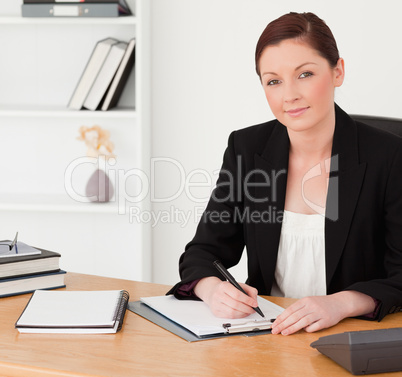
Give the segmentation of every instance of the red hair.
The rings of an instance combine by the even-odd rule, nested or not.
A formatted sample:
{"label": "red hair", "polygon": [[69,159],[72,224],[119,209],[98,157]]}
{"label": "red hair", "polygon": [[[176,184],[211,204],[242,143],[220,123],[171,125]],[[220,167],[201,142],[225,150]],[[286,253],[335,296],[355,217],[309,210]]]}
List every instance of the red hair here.
{"label": "red hair", "polygon": [[326,59],[331,67],[335,67],[339,58],[339,53],[335,39],[331,31],[324,21],[312,13],[299,13],[291,12],[280,17],[269,23],[261,35],[257,43],[255,55],[256,72],[260,77],[259,63],[260,57],[265,48],[271,45],[277,45],[282,41],[288,39],[298,39],[307,44],[318,52],[322,57]]}

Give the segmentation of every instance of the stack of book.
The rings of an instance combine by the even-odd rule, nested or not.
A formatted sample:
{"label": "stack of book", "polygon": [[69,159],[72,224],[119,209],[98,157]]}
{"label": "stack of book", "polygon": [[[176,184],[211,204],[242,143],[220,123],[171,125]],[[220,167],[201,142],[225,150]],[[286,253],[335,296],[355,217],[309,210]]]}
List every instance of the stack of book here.
{"label": "stack of book", "polygon": [[21,7],[23,17],[115,17],[132,14],[125,0],[42,0],[23,0],[23,3]]}
{"label": "stack of book", "polygon": [[91,110],[108,110],[116,105],[130,74],[135,62],[135,38],[131,39],[128,43],[119,41],[113,38],[107,38],[97,42],[76,87],[68,105],[69,109],[79,110],[83,108]]}
{"label": "stack of book", "polygon": [[64,279],[66,271],[60,270],[59,266],[60,254],[55,252],[32,247],[19,241],[11,247],[12,243],[9,241],[0,241],[0,298],[32,292],[38,289],[52,289],[65,287]]}

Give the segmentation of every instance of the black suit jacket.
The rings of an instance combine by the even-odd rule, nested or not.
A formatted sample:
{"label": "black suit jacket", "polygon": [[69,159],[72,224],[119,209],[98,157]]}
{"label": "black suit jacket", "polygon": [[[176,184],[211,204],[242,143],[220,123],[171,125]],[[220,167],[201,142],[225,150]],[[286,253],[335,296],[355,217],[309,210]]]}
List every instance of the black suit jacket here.
{"label": "black suit jacket", "polygon": [[[382,319],[386,314],[399,311],[402,305],[402,139],[353,120],[335,104],[336,120],[333,142],[329,185],[327,198],[325,226],[326,281],[328,294],[344,290],[354,290],[367,294],[381,302],[378,319]],[[180,259],[180,275],[182,279],[169,293],[175,293],[180,285],[207,276],[223,277],[213,268],[213,261],[219,259],[228,268],[237,264],[246,245],[248,260],[248,284],[258,289],[260,295],[269,295],[274,277],[286,191],[289,144],[287,129],[275,120],[233,132],[230,136],[221,171],[214,191],[198,226],[194,239],[189,243]]]}

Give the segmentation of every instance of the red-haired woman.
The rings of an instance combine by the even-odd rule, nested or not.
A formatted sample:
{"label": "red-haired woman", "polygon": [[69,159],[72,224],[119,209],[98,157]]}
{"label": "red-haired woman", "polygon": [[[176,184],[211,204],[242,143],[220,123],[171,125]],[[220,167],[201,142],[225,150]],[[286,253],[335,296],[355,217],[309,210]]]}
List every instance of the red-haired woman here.
{"label": "red-haired woman", "polygon": [[[334,102],[335,88],[342,85],[345,73],[344,60],[340,58],[334,37],[325,22],[312,13],[289,13],[271,22],[261,35],[256,48],[256,69],[275,120],[233,132],[230,136],[218,182],[195,234],[180,259],[180,273],[182,280],[169,292],[180,298],[199,298],[206,302],[216,316],[235,318],[243,317],[255,312],[257,294],[300,298],[275,320],[272,332],[287,335],[302,329],[311,332],[334,325],[344,318],[354,316],[380,320],[389,313],[400,310],[402,303],[402,139],[354,121]],[[228,268],[238,264],[245,246],[248,258],[248,281],[243,286],[247,296],[222,279],[212,263],[218,259]]]}

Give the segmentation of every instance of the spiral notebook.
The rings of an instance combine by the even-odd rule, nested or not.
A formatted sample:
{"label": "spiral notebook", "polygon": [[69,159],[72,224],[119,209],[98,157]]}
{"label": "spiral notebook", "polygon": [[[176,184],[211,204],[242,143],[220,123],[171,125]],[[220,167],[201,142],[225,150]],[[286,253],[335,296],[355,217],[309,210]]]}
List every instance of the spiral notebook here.
{"label": "spiral notebook", "polygon": [[19,332],[24,333],[62,333],[95,334],[115,333],[122,328],[124,318],[129,298],[128,292],[123,290],[95,291],[56,291],[39,290],[35,291],[15,325]]}

